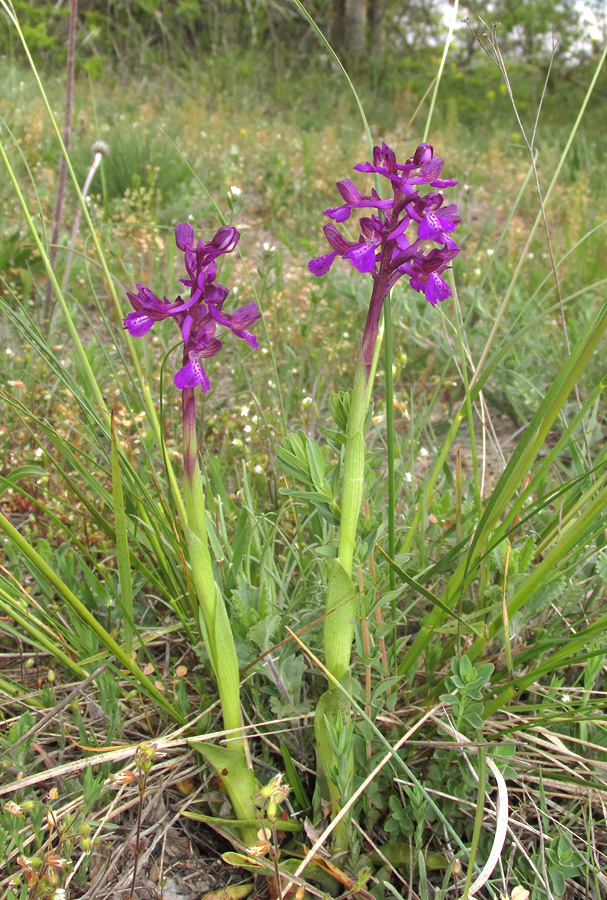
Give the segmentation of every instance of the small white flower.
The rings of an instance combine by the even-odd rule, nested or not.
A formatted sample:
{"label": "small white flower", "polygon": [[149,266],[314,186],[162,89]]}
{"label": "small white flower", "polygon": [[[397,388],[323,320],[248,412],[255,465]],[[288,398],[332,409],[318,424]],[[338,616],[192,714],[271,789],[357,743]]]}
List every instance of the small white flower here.
{"label": "small white flower", "polygon": [[412,477],[411,472],[408,471],[404,473],[405,482],[410,483],[412,482]]}
{"label": "small white flower", "polygon": [[237,438],[236,438],[231,441],[232,445],[236,447],[242,447],[243,443],[241,439]]}
{"label": "small white flower", "polygon": [[44,452],[44,450],[40,447],[39,447],[35,450],[34,454],[35,458],[39,459],[43,456]]}
{"label": "small white flower", "polygon": [[302,399],[302,405],[303,407],[307,407],[311,405],[313,401],[312,402],[312,397],[308,396],[307,396]]}
{"label": "small white flower", "polygon": [[423,457],[427,457],[429,454],[427,449],[423,447],[421,447],[420,450],[420,456]]}
{"label": "small white flower", "polygon": [[254,470],[253,470],[255,474],[262,474],[263,472],[263,468],[261,465],[257,464],[254,468]]}
{"label": "small white flower", "polygon": [[15,355],[14,354],[14,351],[9,347],[8,346],[5,350],[6,355],[11,356]]}
{"label": "small white flower", "polygon": [[251,425],[247,424],[243,427],[243,431],[247,434],[249,434],[252,430],[252,429]]}
{"label": "small white flower", "polygon": [[249,406],[245,405],[241,409],[240,415],[243,417],[247,417],[249,414]]}
{"label": "small white flower", "polygon": [[234,185],[233,184],[230,188],[229,192],[233,197],[237,197],[241,195],[241,189],[238,187]]}
{"label": "small white flower", "polygon": [[343,337],[345,338],[349,338],[349,332],[345,331],[343,333]]}
{"label": "small white flower", "polygon": [[492,256],[494,254],[494,250],[493,248],[489,248],[485,251],[488,256]]}

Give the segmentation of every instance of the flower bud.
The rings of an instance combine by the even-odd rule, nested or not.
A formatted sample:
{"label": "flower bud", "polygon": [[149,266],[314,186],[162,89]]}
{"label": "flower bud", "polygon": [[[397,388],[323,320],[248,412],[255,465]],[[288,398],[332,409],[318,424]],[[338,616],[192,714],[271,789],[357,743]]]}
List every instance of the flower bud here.
{"label": "flower bud", "polygon": [[22,806],[18,804],[11,800],[8,800],[4,805],[4,811],[15,818],[19,818],[23,817]]}
{"label": "flower bud", "polygon": [[124,771],[122,772],[116,773],[110,776],[106,783],[117,785],[131,784],[135,780],[135,776],[133,772],[129,771]]}
{"label": "flower bud", "polygon": [[66,868],[71,863],[67,859],[60,857],[55,854],[51,854],[46,857],[46,863],[49,868],[56,869]]}

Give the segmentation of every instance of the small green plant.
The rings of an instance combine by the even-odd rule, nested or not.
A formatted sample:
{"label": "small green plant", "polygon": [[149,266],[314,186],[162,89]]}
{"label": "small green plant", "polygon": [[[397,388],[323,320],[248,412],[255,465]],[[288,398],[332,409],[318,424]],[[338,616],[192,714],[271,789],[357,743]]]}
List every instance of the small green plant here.
{"label": "small green plant", "polygon": [[458,659],[454,659],[451,664],[452,675],[446,680],[453,686],[452,692],[441,695],[441,701],[452,706],[454,721],[454,726],[457,731],[467,732],[471,729],[475,731],[483,729],[483,720],[482,716],[484,708],[483,695],[487,688],[494,670],[494,664],[488,663],[475,668],[467,656],[463,655]]}

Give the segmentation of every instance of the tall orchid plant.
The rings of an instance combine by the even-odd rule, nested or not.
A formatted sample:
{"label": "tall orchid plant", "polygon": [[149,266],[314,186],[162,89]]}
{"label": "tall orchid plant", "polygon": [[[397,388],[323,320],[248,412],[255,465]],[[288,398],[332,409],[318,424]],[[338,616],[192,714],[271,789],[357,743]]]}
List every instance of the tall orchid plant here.
{"label": "tall orchid plant", "polygon": [[[460,221],[455,204],[445,205],[441,190],[456,185],[456,180],[441,178],[444,160],[434,155],[432,145],[423,142],[405,163],[398,163],[393,149],[383,143],[373,149],[373,161],[354,166],[355,171],[379,175],[387,181],[393,197],[382,199],[374,187],[369,195],[363,195],[349,178],[339,181],[337,187],[343,202],[324,213],[331,221],[323,227],[332,252],[309,261],[309,271],[318,277],[326,274],[338,256],[346,260],[360,273],[372,275],[373,286],[355,374],[347,425],[344,455],[337,558],[329,562],[324,633],[325,665],[335,681],[348,684],[356,615],[356,592],[352,578],[357,528],[362,505],[365,457],[364,426],[371,395],[373,362],[383,304],[389,292],[401,277],[406,276],[413,289],[424,294],[428,302],[434,306],[451,295],[451,289],[442,276],[460,250],[451,235]],[[333,684],[317,706],[315,727],[321,762],[328,771],[336,771],[335,734],[347,714],[340,693],[335,691]],[[357,241],[347,240],[334,223],[345,223],[356,209],[371,209],[374,213],[359,220],[360,233]],[[341,801],[339,786],[329,778],[329,788],[334,814],[338,811]],[[432,189],[423,195],[419,189],[425,185]]]}

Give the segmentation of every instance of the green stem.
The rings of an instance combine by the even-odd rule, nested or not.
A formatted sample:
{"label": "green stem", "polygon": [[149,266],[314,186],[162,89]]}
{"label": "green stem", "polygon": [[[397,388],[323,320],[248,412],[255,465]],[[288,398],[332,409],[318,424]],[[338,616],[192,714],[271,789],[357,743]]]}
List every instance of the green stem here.
{"label": "green stem", "polygon": [[[394,435],[393,378],[391,303],[391,296],[388,292],[384,302],[385,346],[384,344],[385,378],[386,428],[388,476],[388,538],[389,552],[391,559],[395,559],[396,554],[395,531],[395,507],[396,503],[395,484]],[[397,612],[395,588],[396,584],[395,572],[390,567],[389,572],[389,584],[392,595],[391,606],[391,612],[393,627],[393,664],[395,673],[398,663],[397,654],[397,632],[396,620]]]}
{"label": "green stem", "polygon": [[194,390],[189,387],[182,394],[185,480],[185,504],[187,524],[187,535],[192,577],[199,606],[197,613],[202,634],[217,681],[225,731],[230,732],[229,748],[245,756],[245,751],[240,704],[240,674],[235,644],[223,597],[217,587],[214,578],[206,525],[206,512],[202,478],[197,457],[196,418]]}
{"label": "green stem", "polygon": [[358,362],[355,374],[351,404],[348,420],[344,462],[338,555],[340,561],[347,573],[351,573],[356,542],[356,533],[362,502],[364,471],[364,424],[368,407],[366,367],[361,355]]}
{"label": "green stem", "polygon": [[344,470],[342,486],[340,524],[338,548],[338,558],[330,563],[327,592],[324,637],[325,663],[328,669],[337,679],[341,679],[349,672],[351,649],[354,637],[356,606],[356,592],[351,577],[354,554],[356,546],[356,533],[362,502],[364,474],[364,425],[368,404],[366,365],[361,354],[356,371],[347,428],[347,438],[344,454]]}

